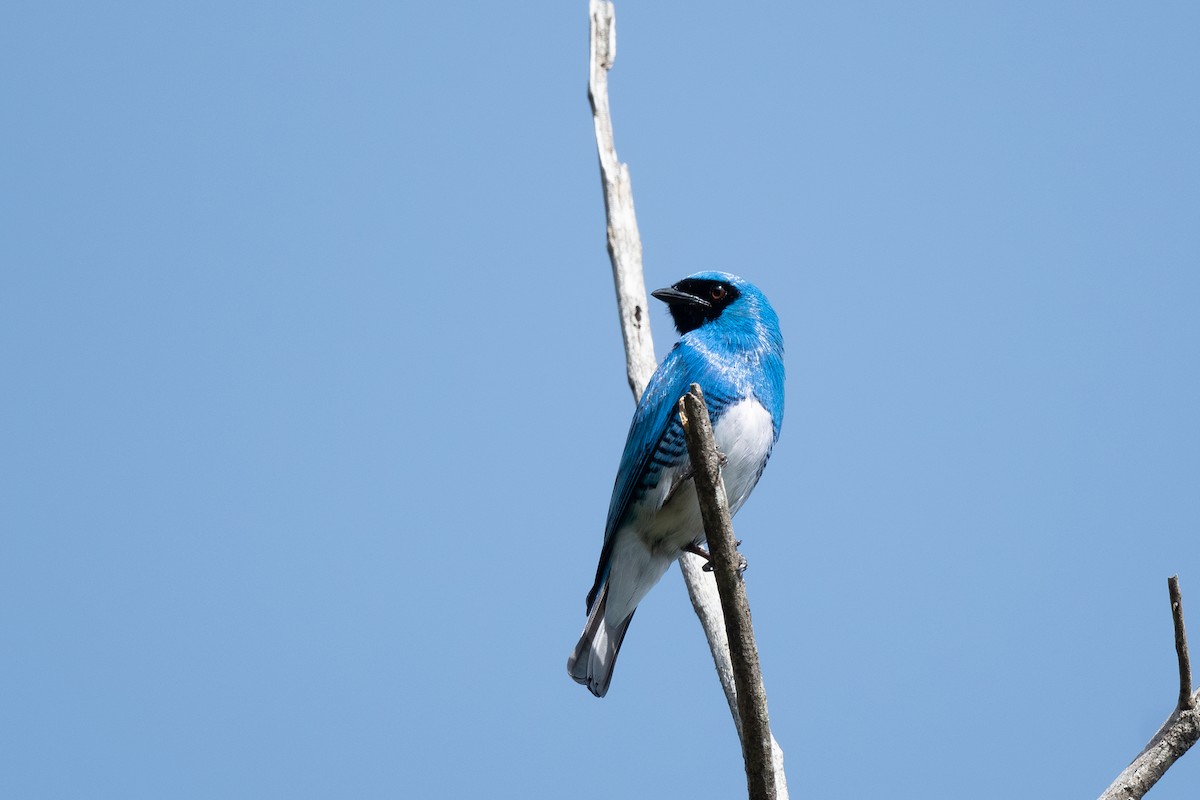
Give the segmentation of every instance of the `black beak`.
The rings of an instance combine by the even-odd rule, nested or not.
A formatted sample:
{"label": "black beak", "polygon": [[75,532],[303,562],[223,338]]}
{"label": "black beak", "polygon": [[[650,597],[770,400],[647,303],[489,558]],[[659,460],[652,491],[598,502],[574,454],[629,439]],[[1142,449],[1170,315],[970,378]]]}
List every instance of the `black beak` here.
{"label": "black beak", "polygon": [[666,303],[670,306],[683,304],[707,308],[711,308],[711,304],[705,299],[679,290],[671,287],[656,290],[652,292],[652,296]]}

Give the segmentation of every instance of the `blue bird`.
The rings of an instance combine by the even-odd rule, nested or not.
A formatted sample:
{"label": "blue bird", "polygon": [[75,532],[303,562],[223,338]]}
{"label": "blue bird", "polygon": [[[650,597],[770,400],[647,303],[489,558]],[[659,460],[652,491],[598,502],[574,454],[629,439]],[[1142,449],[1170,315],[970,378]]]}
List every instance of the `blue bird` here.
{"label": "blue bird", "polygon": [[757,483],[779,435],[784,406],[783,342],[776,313],[760,290],[737,276],[720,272],[700,272],[651,294],[667,304],[680,338],[651,379],[635,411],[615,482],[595,582],[587,597],[588,620],[567,664],[569,675],[599,698],[607,693],[618,652],[637,605],[684,551],[694,551],[705,539],[677,404],[693,382],[701,386],[713,425],[716,447],[726,458],[723,475],[731,513],[736,513]]}

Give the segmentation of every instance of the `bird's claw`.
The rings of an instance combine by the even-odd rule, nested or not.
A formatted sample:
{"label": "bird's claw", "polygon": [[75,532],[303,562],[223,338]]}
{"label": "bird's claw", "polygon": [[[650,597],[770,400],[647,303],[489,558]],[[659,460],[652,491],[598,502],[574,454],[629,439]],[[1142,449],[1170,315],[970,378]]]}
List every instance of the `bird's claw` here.
{"label": "bird's claw", "polygon": [[706,561],[702,568],[705,571],[712,572],[712,563],[710,553],[695,543],[691,543],[684,547],[684,551],[698,556],[702,558]]}
{"label": "bird's claw", "polygon": [[705,550],[697,544],[692,543],[684,548],[685,552],[691,553],[705,559],[705,563],[702,566],[702,571],[707,572],[712,572],[714,568],[710,552]]}
{"label": "bird's claw", "polygon": [[[714,568],[710,553],[695,543],[687,545],[684,549],[685,552],[691,553],[705,559],[705,563],[702,566],[702,571],[707,572],[712,572]],[[738,575],[741,576],[748,568],[748,562],[744,555],[738,552],[738,563],[735,568]],[[742,544],[741,540],[735,540],[735,547],[738,547]]]}

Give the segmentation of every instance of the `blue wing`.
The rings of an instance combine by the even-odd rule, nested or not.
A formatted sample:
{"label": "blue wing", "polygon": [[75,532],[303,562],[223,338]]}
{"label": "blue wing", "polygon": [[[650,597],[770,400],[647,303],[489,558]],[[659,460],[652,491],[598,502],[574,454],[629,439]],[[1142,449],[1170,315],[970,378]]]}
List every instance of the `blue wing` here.
{"label": "blue wing", "polygon": [[676,405],[692,383],[699,383],[705,392],[706,406],[714,422],[725,408],[736,399],[736,387],[729,385],[728,377],[719,376],[709,362],[681,340],[673,348],[653,375],[635,411],[618,471],[606,524],[604,545],[601,553],[594,585],[586,600],[589,610],[607,577],[615,535],[630,508],[646,489],[657,486],[664,468],[682,463],[688,456]]}

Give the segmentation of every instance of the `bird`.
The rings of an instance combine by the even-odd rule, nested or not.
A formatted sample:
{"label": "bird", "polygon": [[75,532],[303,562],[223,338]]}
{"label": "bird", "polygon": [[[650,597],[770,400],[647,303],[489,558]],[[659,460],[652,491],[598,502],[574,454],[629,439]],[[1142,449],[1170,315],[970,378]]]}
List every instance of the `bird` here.
{"label": "bird", "polygon": [[567,664],[569,675],[598,698],[607,694],[618,653],[638,604],[683,552],[699,552],[705,536],[677,404],[693,382],[701,387],[712,423],[716,447],[723,457],[723,478],[731,515],[738,511],[757,483],[779,436],[784,410],[783,341],[777,314],[759,288],[739,277],[722,271],[698,272],[650,294],[665,303],[680,337],[651,378],[634,413],[614,484],[595,581],[586,599],[587,621]]}

